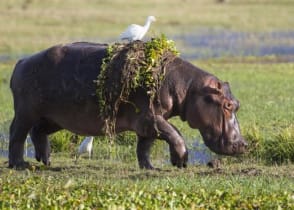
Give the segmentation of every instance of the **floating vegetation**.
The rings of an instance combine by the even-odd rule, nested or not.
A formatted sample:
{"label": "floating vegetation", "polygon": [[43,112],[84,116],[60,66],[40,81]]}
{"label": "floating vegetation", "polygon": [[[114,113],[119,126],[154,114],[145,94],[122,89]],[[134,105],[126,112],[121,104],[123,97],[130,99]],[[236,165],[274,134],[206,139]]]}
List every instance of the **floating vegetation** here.
{"label": "floating vegetation", "polygon": [[159,36],[161,37],[153,38],[148,42],[136,41],[127,44],[121,43],[116,43],[107,47],[107,56],[102,60],[101,71],[96,81],[97,87],[96,93],[99,101],[100,115],[105,121],[106,127],[105,129],[107,134],[111,137],[115,134],[115,125],[118,109],[121,103],[127,103],[132,104],[137,112],[140,111],[134,103],[129,100],[130,94],[139,88],[144,89],[149,99],[150,105],[152,105],[157,96],[163,77],[164,78],[166,65],[174,59],[178,54],[173,41],[168,39],[163,35]]}

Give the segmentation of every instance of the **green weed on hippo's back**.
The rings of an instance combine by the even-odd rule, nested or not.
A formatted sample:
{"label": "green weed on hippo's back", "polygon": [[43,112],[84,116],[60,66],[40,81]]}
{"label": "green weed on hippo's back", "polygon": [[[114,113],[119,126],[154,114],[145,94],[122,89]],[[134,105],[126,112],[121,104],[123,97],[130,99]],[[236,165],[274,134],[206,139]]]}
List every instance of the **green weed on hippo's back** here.
{"label": "green weed on hippo's back", "polygon": [[161,82],[165,74],[165,66],[176,57],[178,53],[172,40],[168,40],[164,34],[159,37],[153,38],[149,41],[145,42],[139,41],[135,41],[127,44],[121,43],[117,43],[108,46],[106,56],[103,60],[100,69],[100,73],[96,81],[97,86],[96,93],[98,100],[100,112],[99,114],[105,119],[106,129],[105,127],[106,133],[110,136],[114,135],[116,115],[120,104],[123,103],[128,103],[133,105],[137,112],[139,111],[134,103],[129,100],[129,96],[132,91],[136,91],[137,88],[141,88],[145,90],[150,100],[150,105],[156,99],[156,95],[161,85]]}

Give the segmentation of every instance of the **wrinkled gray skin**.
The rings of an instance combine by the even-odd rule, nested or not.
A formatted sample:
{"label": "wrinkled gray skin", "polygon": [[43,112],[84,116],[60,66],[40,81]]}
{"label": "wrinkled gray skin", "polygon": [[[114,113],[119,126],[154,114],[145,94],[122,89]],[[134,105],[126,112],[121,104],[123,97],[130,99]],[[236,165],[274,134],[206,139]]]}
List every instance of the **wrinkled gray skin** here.
{"label": "wrinkled gray skin", "polygon": [[[23,158],[25,137],[30,133],[36,152],[36,159],[50,166],[50,145],[47,136],[62,129],[66,129],[76,134],[96,136],[103,135],[104,121],[99,116],[98,100],[95,94],[96,85],[92,80],[96,80],[102,60],[106,54],[106,45],[80,42],[62,46],[56,46],[19,61],[15,67],[11,80],[11,89],[13,94],[15,115],[10,128],[9,159],[9,167],[22,168],[27,167],[28,163]],[[193,128],[199,129],[207,146],[213,151],[219,154],[234,155],[244,153],[247,144],[241,135],[237,119],[235,114],[239,107],[239,102],[232,96],[228,83],[222,82],[214,76],[179,58],[177,58],[166,66],[166,75],[160,90],[160,105],[154,102],[154,112],[150,109],[149,100],[146,93],[143,89],[139,89],[130,96],[129,100],[136,104],[140,112],[136,112],[133,105],[123,103],[119,108],[116,125],[116,132],[129,130],[136,132],[138,138],[137,151],[138,160],[140,168],[153,169],[149,156],[152,144],[156,138],[165,140],[169,145],[172,164],[178,167],[186,167],[188,156],[187,149],[183,138],[179,132],[168,120],[173,116],[179,116]]]}

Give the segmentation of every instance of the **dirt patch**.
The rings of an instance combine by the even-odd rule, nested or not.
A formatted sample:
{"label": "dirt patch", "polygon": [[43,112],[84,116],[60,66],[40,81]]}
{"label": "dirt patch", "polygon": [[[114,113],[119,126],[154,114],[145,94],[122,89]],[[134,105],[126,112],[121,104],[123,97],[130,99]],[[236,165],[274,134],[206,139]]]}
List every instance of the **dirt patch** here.
{"label": "dirt patch", "polygon": [[253,168],[248,168],[240,170],[240,173],[248,176],[257,176],[261,174],[262,174],[262,170],[261,169]]}

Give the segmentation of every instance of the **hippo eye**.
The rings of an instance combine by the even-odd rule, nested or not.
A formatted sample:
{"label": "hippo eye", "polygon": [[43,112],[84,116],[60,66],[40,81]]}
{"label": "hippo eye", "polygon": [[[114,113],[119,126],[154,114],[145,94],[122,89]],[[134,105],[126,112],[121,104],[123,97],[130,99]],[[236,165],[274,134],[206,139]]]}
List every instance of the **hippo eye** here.
{"label": "hippo eye", "polygon": [[208,95],[204,97],[205,102],[209,103],[213,103],[214,100],[213,99],[211,95]]}

